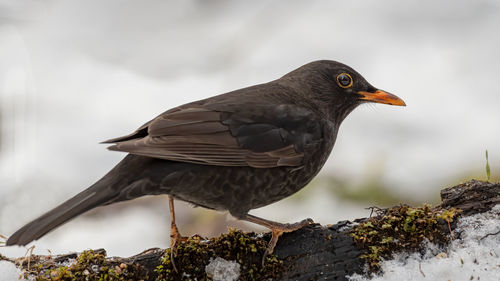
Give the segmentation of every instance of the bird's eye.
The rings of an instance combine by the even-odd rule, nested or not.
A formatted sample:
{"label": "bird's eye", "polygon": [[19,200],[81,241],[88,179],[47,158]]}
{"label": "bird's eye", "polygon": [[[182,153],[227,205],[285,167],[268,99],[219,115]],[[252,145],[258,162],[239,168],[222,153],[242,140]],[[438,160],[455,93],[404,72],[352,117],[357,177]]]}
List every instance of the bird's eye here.
{"label": "bird's eye", "polygon": [[353,85],[353,81],[351,76],[349,74],[345,73],[342,73],[338,75],[336,79],[339,86],[343,88],[348,88],[352,86]]}

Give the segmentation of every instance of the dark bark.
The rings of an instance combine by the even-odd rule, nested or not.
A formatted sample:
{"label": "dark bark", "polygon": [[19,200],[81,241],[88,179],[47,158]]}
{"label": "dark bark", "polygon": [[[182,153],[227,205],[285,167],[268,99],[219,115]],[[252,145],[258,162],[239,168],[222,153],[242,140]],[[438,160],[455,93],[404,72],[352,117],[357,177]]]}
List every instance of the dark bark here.
{"label": "dark bark", "polygon": [[[352,223],[346,220],[330,226],[312,225],[291,233],[284,234],[280,239],[274,253],[283,263],[279,267],[279,272],[275,272],[271,276],[280,276],[278,280],[345,280],[347,276],[356,273],[362,274],[367,267],[366,262],[361,256],[367,253],[366,249],[362,247],[351,237]],[[500,202],[500,184],[473,180],[460,185],[444,189],[441,193],[442,204],[433,209],[447,209],[454,208],[459,210],[456,216],[466,216],[487,211]],[[125,265],[129,272],[136,271],[141,273],[133,276],[153,280],[158,277],[157,270],[165,250],[156,248],[145,251],[133,257],[123,258],[116,257],[106,258],[106,266],[113,268],[118,268]],[[43,256],[32,256],[31,265],[38,263],[45,265],[57,263],[76,258],[77,253],[50,258]],[[17,259],[23,268],[27,268],[27,259]],[[94,252],[106,254],[104,250],[100,249]],[[271,235],[267,234],[263,238],[268,240]],[[355,222],[361,222],[367,219],[360,219]],[[448,225],[443,229],[448,232]],[[244,280],[252,279],[247,276]],[[453,222],[449,227],[453,229]]]}
{"label": "dark bark", "polygon": [[465,216],[473,214],[485,212],[489,210],[495,205],[500,203],[500,184],[475,180],[472,180],[465,183],[452,187],[446,188],[441,191],[441,198],[442,202],[440,206],[444,208],[454,207],[462,210],[462,215]]}

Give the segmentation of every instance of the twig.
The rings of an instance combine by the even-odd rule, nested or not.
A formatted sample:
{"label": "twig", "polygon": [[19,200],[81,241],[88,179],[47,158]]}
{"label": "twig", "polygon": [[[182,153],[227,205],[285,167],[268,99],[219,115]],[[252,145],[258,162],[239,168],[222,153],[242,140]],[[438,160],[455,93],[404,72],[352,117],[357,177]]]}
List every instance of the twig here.
{"label": "twig", "polygon": [[423,271],[422,272],[421,263],[419,263],[419,270],[423,277],[425,278],[426,277]]}
{"label": "twig", "polygon": [[364,209],[369,210],[371,211],[369,217],[370,218],[371,218],[374,212],[380,213],[381,212],[385,210],[381,208],[376,206],[370,206],[372,207],[368,207]]}
{"label": "twig", "polygon": [[14,260],[4,256],[0,254],[0,261],[8,261],[12,263],[16,262]]}
{"label": "twig", "polygon": [[479,239],[482,240],[487,237],[492,235],[496,235],[500,234],[500,230],[494,233],[489,233],[484,236]]}
{"label": "twig", "polygon": [[[27,266],[27,270],[30,271],[30,267],[31,257],[33,256],[33,252],[35,248],[34,244],[33,246],[29,247],[26,252],[25,254],[25,258],[28,255],[27,259],[28,263]],[[29,253],[29,255],[27,254]]]}
{"label": "twig", "polygon": [[455,239],[453,232],[451,228],[450,222],[448,220],[448,226],[452,240],[456,240]]}
{"label": "twig", "polygon": [[7,239],[7,237],[1,234],[0,235],[0,239],[6,240],[4,241],[0,241],[0,247],[5,247],[5,245],[1,245],[7,243],[5,242]]}

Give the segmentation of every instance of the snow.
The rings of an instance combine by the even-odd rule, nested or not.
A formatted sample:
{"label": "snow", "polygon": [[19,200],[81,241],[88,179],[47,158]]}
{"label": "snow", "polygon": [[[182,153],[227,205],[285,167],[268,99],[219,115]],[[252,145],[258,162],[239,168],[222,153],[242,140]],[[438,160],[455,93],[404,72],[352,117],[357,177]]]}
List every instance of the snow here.
{"label": "snow", "polygon": [[15,265],[9,262],[5,261],[0,261],[0,281],[9,281],[18,280],[19,277],[21,273],[21,271],[16,268]]}
{"label": "snow", "polygon": [[500,205],[496,205],[491,211],[463,218],[459,220],[455,233],[461,233],[461,238],[452,242],[448,250],[444,251],[438,247],[429,243],[424,254],[402,254],[397,256],[392,260],[383,261],[382,266],[384,274],[370,279],[356,274],[350,277],[350,281],[393,281],[410,280],[414,281],[423,280],[450,280],[454,281],[465,280],[500,280]]}
{"label": "snow", "polygon": [[240,264],[234,261],[228,261],[222,258],[218,257],[211,260],[209,264],[205,268],[207,276],[211,276],[213,281],[231,281],[238,280],[240,273]]}

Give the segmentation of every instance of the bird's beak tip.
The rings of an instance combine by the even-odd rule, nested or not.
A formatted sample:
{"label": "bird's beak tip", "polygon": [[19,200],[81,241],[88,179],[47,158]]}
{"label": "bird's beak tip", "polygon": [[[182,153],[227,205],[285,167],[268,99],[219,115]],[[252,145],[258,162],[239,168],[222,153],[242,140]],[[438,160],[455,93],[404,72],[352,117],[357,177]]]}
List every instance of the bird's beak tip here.
{"label": "bird's beak tip", "polygon": [[359,91],[358,94],[361,95],[361,100],[366,101],[378,103],[387,104],[397,106],[406,106],[406,103],[400,98],[395,95],[394,95],[382,90],[377,90],[374,92]]}

